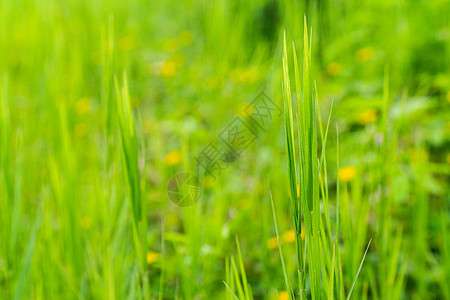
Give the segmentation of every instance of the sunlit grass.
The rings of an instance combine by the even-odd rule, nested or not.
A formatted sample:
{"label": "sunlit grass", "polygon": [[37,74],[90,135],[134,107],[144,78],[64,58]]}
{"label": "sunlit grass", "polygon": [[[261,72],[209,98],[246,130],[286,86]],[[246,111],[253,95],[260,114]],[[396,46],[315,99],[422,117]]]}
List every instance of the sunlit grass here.
{"label": "sunlit grass", "polygon": [[[412,1],[364,0],[357,4],[351,1],[183,1],[104,1],[4,0],[0,2],[0,266],[0,299],[237,299],[445,299],[450,299],[449,174],[450,100],[448,1]],[[262,91],[284,110],[284,117],[273,118],[269,129],[258,131],[258,139],[218,177],[202,177],[203,194],[194,206],[180,208],[167,199],[167,181],[176,174],[194,168],[196,154],[214,140],[233,117],[238,117],[256,126],[244,108]],[[261,107],[254,106],[251,114],[266,113]],[[304,23],[303,13],[307,13],[309,26]]]}

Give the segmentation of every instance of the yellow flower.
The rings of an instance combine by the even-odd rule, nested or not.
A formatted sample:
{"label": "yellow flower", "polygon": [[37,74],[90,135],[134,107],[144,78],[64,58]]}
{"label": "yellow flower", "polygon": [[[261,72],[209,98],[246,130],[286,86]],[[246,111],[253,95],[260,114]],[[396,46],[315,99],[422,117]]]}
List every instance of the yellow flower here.
{"label": "yellow flower", "polygon": [[338,76],[342,71],[342,67],[339,63],[335,62],[331,62],[327,67],[326,69],[328,74],[331,76]]}
{"label": "yellow flower", "polygon": [[259,77],[259,74],[257,70],[255,69],[249,69],[251,70],[247,70],[244,74],[243,84],[251,84],[257,81]]}
{"label": "yellow flower", "polygon": [[170,152],[164,157],[164,164],[168,166],[171,166],[180,163],[182,159],[182,155],[181,151],[177,150],[174,150]]}
{"label": "yellow flower", "polygon": [[91,226],[91,221],[89,217],[86,216],[82,218],[80,222],[81,228],[85,230],[89,229]]}
{"label": "yellow flower", "polygon": [[193,36],[191,32],[187,30],[185,30],[181,32],[178,37],[179,43],[184,46],[187,46],[191,44],[193,40]]}
{"label": "yellow flower", "polygon": [[83,137],[87,135],[88,131],[87,125],[83,123],[80,123],[76,125],[74,130],[75,136],[79,137],[79,138]]}
{"label": "yellow flower", "polygon": [[353,166],[347,166],[339,169],[338,176],[339,180],[345,182],[350,181],[355,177],[356,173],[356,168]]}
{"label": "yellow flower", "polygon": [[231,70],[230,77],[233,82],[245,84],[251,84],[257,81],[259,77],[259,74],[256,69],[250,69],[236,68],[236,69]]}
{"label": "yellow flower", "polygon": [[175,76],[177,71],[176,63],[170,60],[164,62],[161,68],[161,75],[166,78]]}
{"label": "yellow flower", "polygon": [[91,107],[89,98],[87,98],[85,97],[78,100],[75,104],[75,108],[76,112],[80,115],[82,115],[88,112],[89,112]]}
{"label": "yellow flower", "polygon": [[230,77],[233,82],[240,82],[240,79],[243,73],[243,70],[239,68],[235,68],[237,69],[233,69],[230,74]]}
{"label": "yellow flower", "polygon": [[358,119],[360,124],[365,125],[367,125],[375,122],[377,118],[376,110],[372,109],[368,109],[359,115]]}
{"label": "yellow flower", "polygon": [[355,57],[356,61],[363,63],[370,61],[375,55],[375,50],[371,47],[366,47],[362,48],[356,52]]}
{"label": "yellow flower", "polygon": [[282,291],[278,293],[278,300],[289,300],[289,293],[286,291]]}
{"label": "yellow flower", "polygon": [[146,260],[148,264],[151,264],[157,261],[160,257],[160,253],[155,252],[151,251],[148,251],[146,256]]}
{"label": "yellow flower", "polygon": [[119,45],[119,49],[125,52],[131,51],[135,46],[135,42],[132,36],[128,35],[119,40],[118,45]]}
{"label": "yellow flower", "polygon": [[281,239],[283,242],[284,243],[291,243],[295,242],[295,231],[292,229],[282,234]]}
{"label": "yellow flower", "polygon": [[[287,231],[280,235],[280,243],[281,245],[287,243],[295,243],[295,233],[294,229],[290,229],[292,230]],[[278,244],[277,237],[275,236],[267,240],[267,245],[269,249],[273,249],[278,247]],[[301,239],[304,240],[305,236],[305,232],[303,227],[301,233]]]}
{"label": "yellow flower", "polygon": [[269,249],[273,249],[278,247],[278,243],[276,235],[275,237],[273,237],[267,240],[267,245]]}
{"label": "yellow flower", "polygon": [[254,109],[254,106],[251,104],[241,104],[237,106],[235,110],[236,114],[245,117],[249,116],[253,113]]}

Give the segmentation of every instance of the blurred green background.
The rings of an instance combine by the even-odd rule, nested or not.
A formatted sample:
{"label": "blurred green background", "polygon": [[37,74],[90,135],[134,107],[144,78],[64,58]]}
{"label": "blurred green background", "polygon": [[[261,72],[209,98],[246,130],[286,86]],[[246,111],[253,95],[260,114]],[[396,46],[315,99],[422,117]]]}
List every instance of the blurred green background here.
{"label": "blurred green background", "polygon": [[[230,297],[225,288],[227,258],[236,255],[235,234],[239,238],[247,276],[255,299],[287,299],[277,247],[268,190],[273,193],[288,271],[296,273],[283,124],[282,118],[275,118],[268,129],[217,179],[203,181],[203,193],[197,204],[183,209],[172,204],[167,198],[167,183],[171,176],[194,167],[196,155],[224,129],[262,91],[282,108],[281,94],[283,29],[288,40],[302,46],[304,13],[312,29],[312,76],[317,82],[322,122],[326,122],[333,98],[334,102],[326,151],[331,205],[336,205],[336,123],[340,138],[341,221],[346,229],[342,234],[341,251],[346,290],[350,286],[369,238],[375,237],[352,295],[354,299],[450,299],[450,200],[449,195],[450,147],[450,1],[362,0],[280,1],[110,1],[0,0],[0,299],[9,299],[221,299]],[[129,198],[134,198],[127,185],[131,177],[127,170],[114,80],[120,88],[127,82],[137,140],[136,172],[147,224],[140,232],[141,254],[137,250]],[[381,188],[387,188],[389,225],[384,241],[376,238],[379,229],[376,215]],[[382,121],[383,93],[389,100],[387,119]],[[380,248],[388,254],[388,267],[380,267]],[[384,139],[383,125],[389,134]]]}

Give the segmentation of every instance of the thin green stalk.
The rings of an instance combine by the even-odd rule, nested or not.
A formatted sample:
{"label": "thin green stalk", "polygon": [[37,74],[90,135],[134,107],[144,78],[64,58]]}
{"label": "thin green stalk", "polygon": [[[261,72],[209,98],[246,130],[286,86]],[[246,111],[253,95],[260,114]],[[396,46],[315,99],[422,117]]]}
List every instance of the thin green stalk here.
{"label": "thin green stalk", "polygon": [[284,260],[281,246],[279,237],[279,233],[277,223],[275,208],[273,201],[272,193],[270,190],[270,197],[273,215],[274,224],[277,238],[278,245],[280,256],[282,267],[285,282],[286,288],[287,291],[290,296],[290,299],[294,300],[291,295],[292,293],[290,287],[288,278],[285,264]]}
{"label": "thin green stalk", "polygon": [[133,238],[140,274],[144,290],[143,291],[145,299],[149,299],[150,297],[148,278],[146,271],[147,265],[146,258],[147,244],[146,240],[147,228],[146,205],[142,198],[142,185],[139,172],[138,163],[138,144],[134,126],[134,122],[131,110],[126,74],[124,74],[124,79],[122,88],[120,88],[116,76],[115,83],[117,102],[117,110],[122,149],[122,156],[127,186],[127,196],[131,209]]}
{"label": "thin green stalk", "polygon": [[372,240],[372,238],[370,239],[364,254],[358,269],[357,273],[353,282],[350,290],[348,295],[346,299],[349,300],[351,296],[353,289],[356,283],[358,277],[362,268],[362,266],[363,264],[368,251]]}

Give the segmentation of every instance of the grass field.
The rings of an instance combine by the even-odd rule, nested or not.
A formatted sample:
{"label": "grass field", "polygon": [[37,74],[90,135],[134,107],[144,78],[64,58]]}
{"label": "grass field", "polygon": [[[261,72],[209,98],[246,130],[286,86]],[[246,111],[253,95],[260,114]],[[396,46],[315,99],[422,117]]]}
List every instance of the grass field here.
{"label": "grass field", "polygon": [[450,1],[368,0],[275,1],[271,0],[159,1],[0,0],[0,299],[442,299],[450,299]]}

